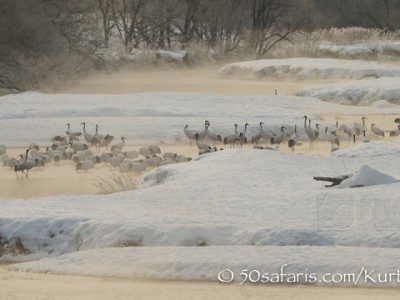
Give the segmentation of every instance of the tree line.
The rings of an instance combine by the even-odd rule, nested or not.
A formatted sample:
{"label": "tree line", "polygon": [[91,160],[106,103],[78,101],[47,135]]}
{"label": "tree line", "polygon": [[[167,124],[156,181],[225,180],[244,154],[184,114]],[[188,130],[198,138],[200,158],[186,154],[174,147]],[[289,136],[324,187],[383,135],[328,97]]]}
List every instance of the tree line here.
{"label": "tree line", "polygon": [[9,90],[17,92],[37,88],[43,84],[70,77],[93,68],[100,68],[105,65],[98,50],[111,47],[111,41],[120,43],[127,55],[135,49],[156,49],[179,50],[185,49],[194,44],[199,44],[218,53],[222,56],[246,54],[254,58],[267,57],[270,50],[283,41],[289,41],[293,33],[328,27],[359,26],[389,30],[399,29],[400,19],[396,17],[400,11],[400,0],[201,0],[6,0],[0,0],[0,90]]}
{"label": "tree line", "polygon": [[110,34],[114,30],[124,45],[126,54],[136,48],[167,49],[185,48],[192,43],[201,43],[224,54],[228,54],[240,48],[254,53],[257,58],[264,56],[275,44],[286,39],[295,31],[304,27],[310,20],[303,15],[307,13],[295,0],[221,0],[217,1],[209,0],[94,0],[101,14],[104,40],[103,46],[108,48]]}

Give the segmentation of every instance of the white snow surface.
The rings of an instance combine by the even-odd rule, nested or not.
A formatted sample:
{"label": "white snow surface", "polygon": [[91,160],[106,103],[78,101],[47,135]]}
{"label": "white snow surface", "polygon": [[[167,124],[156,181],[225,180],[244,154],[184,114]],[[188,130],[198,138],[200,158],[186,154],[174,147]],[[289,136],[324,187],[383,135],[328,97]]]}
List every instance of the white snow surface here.
{"label": "white snow surface", "polygon": [[327,79],[336,80],[355,79],[389,77],[400,77],[400,67],[370,61],[337,59],[325,58],[290,58],[288,59],[267,59],[241,62],[228,64],[224,66],[218,71],[217,76],[221,78],[230,77],[236,77],[248,79],[289,79],[306,80]]}
{"label": "white snow surface", "polygon": [[[112,275],[185,279],[215,279],[218,270],[227,268],[244,269],[257,266],[263,270],[276,269],[278,265],[289,264],[297,271],[310,265],[317,273],[333,272],[346,265],[343,271],[357,271],[366,264],[394,271],[394,257],[400,254],[399,211],[400,183],[377,185],[355,189],[326,188],[319,182],[312,181],[312,177],[320,175],[333,176],[352,173],[365,163],[364,157],[326,157],[258,150],[226,150],[204,156],[190,163],[167,166],[152,171],[144,177],[138,190],[110,195],[49,197],[35,200],[2,200],[0,212],[0,233],[4,247],[2,259],[24,261],[51,258],[15,266],[15,269],[99,275]],[[386,155],[368,157],[368,165],[399,178],[398,157],[394,151]],[[26,255],[14,255],[18,239],[23,245]],[[389,143],[393,148],[399,148],[400,142]]]}
{"label": "white snow surface", "polygon": [[360,80],[344,82],[305,89],[296,93],[297,96],[312,97],[320,99],[324,101],[332,102],[349,105],[382,105],[382,101],[394,104],[400,104],[400,77],[395,77],[393,78],[384,78]]}
{"label": "white snow surface", "polygon": [[155,62],[161,58],[165,60],[166,62],[178,64],[183,64],[183,59],[188,52],[182,51],[176,51],[176,52],[164,50],[151,50],[145,51],[139,50],[135,51],[131,54],[122,54],[117,52],[107,51],[102,50],[99,54],[104,60],[108,61],[121,62],[128,61],[140,63],[142,61],[147,61],[147,62],[151,61]]}
{"label": "white snow surface", "polygon": [[71,131],[82,130],[80,123],[87,122],[87,132],[94,133],[95,124],[99,124],[99,133],[113,135],[116,142],[120,136],[126,136],[128,144],[138,145],[149,144],[175,143],[177,139],[186,140],[183,129],[187,123],[190,129],[202,130],[206,119],[211,122],[210,130],[224,136],[233,133],[233,124],[237,123],[241,131],[246,121],[251,125],[248,129],[249,137],[259,131],[259,122],[265,122],[265,128],[279,131],[282,125],[292,128],[296,123],[300,129],[303,125],[303,116],[307,115],[314,120],[320,120],[318,115],[335,113],[352,114],[377,114],[400,113],[400,106],[362,107],[352,107],[328,103],[315,98],[303,97],[262,95],[234,96],[199,93],[150,93],[119,95],[44,94],[28,92],[22,94],[0,97],[0,141],[7,146],[24,146],[34,142],[40,145],[49,145],[51,137],[65,133],[67,123],[71,124]]}
{"label": "white snow surface", "polygon": [[383,143],[376,141],[372,142],[355,144],[350,147],[339,150],[332,153],[333,156],[341,157],[354,158],[361,158],[367,160],[381,160],[383,163],[385,157],[400,157],[400,150],[399,146],[398,141],[394,142],[387,142]]}
{"label": "white snow surface", "polygon": [[[206,155],[188,163],[164,166],[151,171],[144,176],[137,190],[107,195],[65,195],[26,200],[0,199],[0,260],[25,262],[11,267],[19,270],[174,279],[214,280],[221,269],[231,268],[236,270],[254,268],[270,272],[287,263],[293,271],[303,271],[308,266],[312,272],[359,272],[360,268],[369,266],[381,271],[395,271],[397,258],[400,254],[400,183],[382,184],[354,189],[325,188],[323,183],[314,181],[313,176],[335,176],[354,173],[364,165],[400,179],[400,141],[382,141],[359,145],[337,151],[330,157],[261,150],[226,150]],[[217,131],[230,132],[233,123],[242,121],[257,124],[260,120],[272,126],[295,122],[302,124],[305,112],[316,118],[319,113],[341,112],[362,114],[400,111],[392,107],[351,107],[328,103],[313,98],[264,96],[224,96],[194,93],[156,93],[114,96],[110,95],[49,95],[27,93],[0,98],[0,136],[6,145],[30,141],[46,141],[58,131],[63,132],[68,121],[76,126],[83,121],[93,125],[97,123],[111,133],[117,132],[134,140],[143,141],[182,136],[184,123],[200,127],[208,118]]]}
{"label": "white snow surface", "polygon": [[[233,246],[219,247],[211,246],[209,247],[159,247],[155,248],[142,247],[113,249],[109,248],[77,252],[29,263],[15,264],[9,269],[16,270],[47,272],[61,274],[77,274],[111,276],[109,275],[147,278],[189,280],[210,280],[217,282],[218,274],[223,270],[229,268],[234,274],[233,282],[237,284],[245,280],[244,276],[240,276],[241,270],[247,270],[247,274],[253,271],[251,277],[254,283],[263,283],[257,274],[269,274],[272,279],[272,273],[280,274],[282,266],[285,274],[303,274],[298,277],[300,283],[314,283],[305,278],[313,273],[317,276],[317,284],[332,284],[332,275],[338,273],[334,278],[339,279],[338,274],[354,274],[354,282],[341,282],[345,284],[353,286],[359,273],[365,269],[372,279],[378,280],[378,273],[385,274],[396,272],[392,263],[398,259],[398,249],[347,247],[274,246],[264,247],[245,246],[241,247]],[[357,285],[375,285],[365,277],[363,272]],[[396,286],[395,276],[392,282],[387,281],[388,285]],[[225,272],[224,280],[229,279],[229,273]],[[287,280],[290,284],[290,279],[287,277],[280,282]],[[327,272],[331,274],[323,278]],[[248,279],[247,284],[252,283]],[[341,283],[336,281],[336,285]]]}
{"label": "white snow surface", "polygon": [[375,185],[384,184],[397,183],[397,180],[393,177],[378,171],[370,168],[368,165],[364,165],[355,173],[350,177],[341,182],[339,186],[341,188],[345,188],[358,187]]}
{"label": "white snow surface", "polygon": [[320,52],[332,55],[332,54],[337,55],[341,57],[370,57],[378,54],[384,56],[396,56],[400,54],[400,42],[396,41],[384,40],[379,40],[381,41],[373,42],[357,43],[350,45],[339,45],[326,41],[321,42],[318,47],[319,52]]}

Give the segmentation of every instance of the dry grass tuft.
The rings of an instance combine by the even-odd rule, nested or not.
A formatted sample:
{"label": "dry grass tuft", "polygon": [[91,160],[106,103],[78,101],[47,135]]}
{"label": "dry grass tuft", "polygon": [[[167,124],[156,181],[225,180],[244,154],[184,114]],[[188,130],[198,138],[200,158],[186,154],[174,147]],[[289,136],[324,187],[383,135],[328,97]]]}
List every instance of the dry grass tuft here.
{"label": "dry grass tuft", "polygon": [[99,194],[108,194],[125,191],[135,190],[137,187],[137,182],[133,175],[129,173],[123,174],[118,172],[111,168],[110,174],[106,174],[100,178],[98,183],[92,184],[99,189]]}

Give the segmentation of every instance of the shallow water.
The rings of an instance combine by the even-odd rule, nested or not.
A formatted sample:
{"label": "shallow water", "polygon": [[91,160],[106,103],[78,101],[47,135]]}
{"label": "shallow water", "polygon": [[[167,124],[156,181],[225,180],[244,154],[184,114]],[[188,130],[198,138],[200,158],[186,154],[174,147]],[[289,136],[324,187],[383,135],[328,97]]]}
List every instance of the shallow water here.
{"label": "shallow water", "polygon": [[48,90],[48,92],[85,94],[120,94],[150,92],[205,92],[221,94],[238,95],[275,95],[275,90],[278,95],[294,95],[296,91],[314,86],[332,83],[338,81],[320,80],[294,81],[284,80],[271,80],[273,81],[259,80],[227,79],[218,79],[215,75],[220,67],[215,68],[182,70],[133,72],[124,71],[108,74],[101,73],[92,75],[80,81],[72,86],[61,87],[56,90]]}
{"label": "shallow water", "polygon": [[[83,195],[100,193],[100,191],[97,185],[104,180],[108,180],[112,173],[111,167],[107,165],[101,164],[86,172],[76,172],[74,163],[70,161],[63,161],[58,164],[50,163],[44,168],[31,169],[29,178],[21,178],[17,179],[14,170],[7,168],[0,168],[0,180],[2,183],[2,187],[0,191],[0,198],[9,198],[24,199],[55,195],[70,194]],[[309,141],[299,141],[303,144],[295,147],[295,152],[310,155],[331,155],[331,145],[327,141],[317,140],[310,149]],[[183,143],[159,145],[162,152],[171,152],[190,157],[194,160],[198,155],[197,145],[186,142]],[[368,116],[367,126],[373,122],[377,123],[383,129],[390,129],[393,123],[393,116],[373,115],[375,116]],[[325,120],[356,121],[362,116],[323,116]],[[24,152],[24,148],[10,148],[6,151],[9,155],[14,156]],[[354,145],[352,141],[348,142],[346,138],[342,138],[341,143],[341,149]],[[287,141],[283,141],[278,150],[286,152],[293,152],[288,148]],[[136,181],[140,180],[141,176],[151,169],[146,169],[142,174],[131,173],[132,178]],[[127,145],[123,150],[137,150],[144,145]],[[244,144],[243,149],[253,150],[253,144]],[[221,144],[216,147],[230,150],[230,146]],[[272,146],[268,144],[261,143],[262,146]],[[378,138],[370,137],[371,140],[378,140]],[[101,153],[93,152],[96,156]],[[387,136],[385,140],[391,140]],[[116,174],[120,174],[117,170]]]}

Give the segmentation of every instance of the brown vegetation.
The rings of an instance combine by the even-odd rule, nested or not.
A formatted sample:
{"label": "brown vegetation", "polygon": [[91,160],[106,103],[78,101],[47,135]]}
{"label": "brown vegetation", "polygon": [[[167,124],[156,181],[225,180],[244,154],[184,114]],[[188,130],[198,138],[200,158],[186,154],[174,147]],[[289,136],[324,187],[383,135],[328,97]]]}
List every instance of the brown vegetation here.
{"label": "brown vegetation", "polygon": [[[317,0],[223,0],[219,1],[207,0],[75,0],[68,1],[58,0],[0,0],[0,92],[19,92],[38,89],[44,85],[69,79],[85,73],[89,70],[105,68],[109,62],[111,53],[118,52],[123,56],[138,50],[183,50],[190,53],[179,66],[193,64],[194,58],[201,51],[213,56],[215,60],[233,56],[259,58],[265,57],[280,44],[299,37],[299,32],[305,32],[320,28],[355,26],[360,26],[388,31],[393,31],[399,28],[400,24],[396,16],[400,10],[399,1],[381,0],[350,1],[334,0],[325,1]],[[202,48],[195,55],[191,49]],[[199,55],[199,60],[204,59],[207,55]],[[154,55],[151,59],[159,59],[160,55]],[[308,38],[305,34],[303,40]]]}

